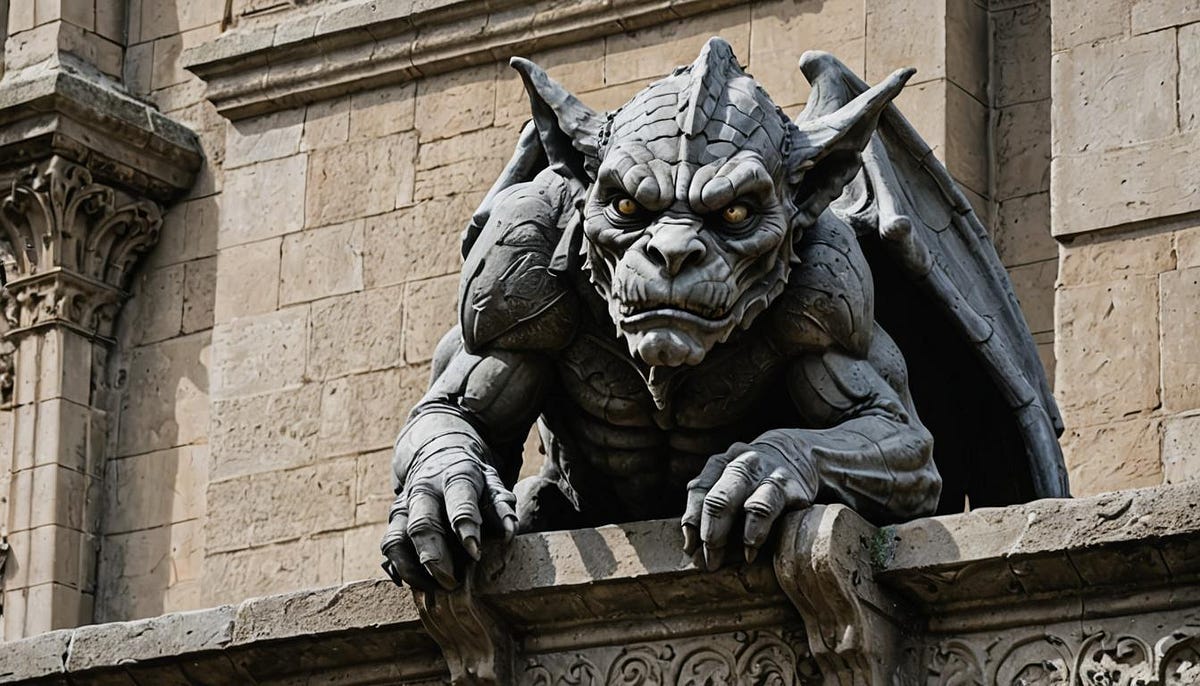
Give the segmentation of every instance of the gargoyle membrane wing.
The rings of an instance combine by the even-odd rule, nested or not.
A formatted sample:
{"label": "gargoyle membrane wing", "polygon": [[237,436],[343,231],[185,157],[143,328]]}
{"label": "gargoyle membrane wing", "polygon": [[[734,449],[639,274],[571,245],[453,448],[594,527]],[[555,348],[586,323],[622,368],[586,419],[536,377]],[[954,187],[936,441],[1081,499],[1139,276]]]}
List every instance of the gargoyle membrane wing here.
{"label": "gargoyle membrane wing", "polygon": [[[955,181],[895,105],[889,105],[863,155],[863,169],[828,209],[857,232],[876,281],[876,318],[898,343],[908,364],[911,387],[918,412],[935,437],[935,460],[945,482],[940,511],[961,511],[965,495],[973,507],[1010,504],[1042,497],[1068,497],[1067,476],[1058,439],[1064,428],[1034,343],[1005,270],[987,232]],[[827,52],[805,52],[800,65],[813,90],[800,121],[834,111],[869,87],[848,68]]]}

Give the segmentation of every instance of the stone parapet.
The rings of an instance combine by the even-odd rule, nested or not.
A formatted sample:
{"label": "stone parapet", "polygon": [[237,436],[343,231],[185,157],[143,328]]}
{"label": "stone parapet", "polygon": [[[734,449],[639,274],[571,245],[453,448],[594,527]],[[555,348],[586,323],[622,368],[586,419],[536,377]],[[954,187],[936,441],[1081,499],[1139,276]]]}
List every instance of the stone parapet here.
{"label": "stone parapet", "polygon": [[677,522],[669,520],[520,536],[509,547],[487,549],[465,592],[415,597],[381,580],[244,601],[239,605],[50,633],[7,644],[0,656],[0,684],[267,683],[442,684],[452,671],[464,683],[595,683],[738,683],[758,683],[772,675],[787,683],[870,684],[893,674],[899,684],[989,683],[1114,683],[1125,674],[1156,684],[1194,684],[1200,672],[1200,488],[1167,486],[1077,500],[1049,501],[926,519],[878,530],[842,506],[812,508],[785,521],[776,559],[710,573],[697,570],[681,552]]}

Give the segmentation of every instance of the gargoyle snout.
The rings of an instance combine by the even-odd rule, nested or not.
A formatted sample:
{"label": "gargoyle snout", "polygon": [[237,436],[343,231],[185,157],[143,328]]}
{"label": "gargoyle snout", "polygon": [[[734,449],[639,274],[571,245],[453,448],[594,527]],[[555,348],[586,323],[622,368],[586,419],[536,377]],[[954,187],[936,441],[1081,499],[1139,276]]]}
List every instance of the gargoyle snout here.
{"label": "gargoyle snout", "polygon": [[682,218],[662,217],[650,231],[651,238],[646,247],[646,252],[649,259],[666,272],[669,277],[676,277],[688,263],[697,263],[703,259],[708,249],[698,235],[701,225],[698,221]]}

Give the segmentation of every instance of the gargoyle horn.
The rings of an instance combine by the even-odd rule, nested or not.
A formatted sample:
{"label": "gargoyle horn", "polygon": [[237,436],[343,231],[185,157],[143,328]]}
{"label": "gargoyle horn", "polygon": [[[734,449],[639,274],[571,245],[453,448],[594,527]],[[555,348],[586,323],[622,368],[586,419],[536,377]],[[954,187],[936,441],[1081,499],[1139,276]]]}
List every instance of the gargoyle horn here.
{"label": "gargoyle horn", "polygon": [[592,181],[599,167],[600,147],[599,139],[605,118],[587,106],[548,75],[541,67],[524,58],[513,57],[509,64],[520,73],[530,98],[533,119],[550,164],[564,167],[586,184]]}
{"label": "gargoyle horn", "polygon": [[691,79],[686,109],[680,112],[677,122],[682,133],[689,137],[694,137],[704,130],[713,112],[726,90],[729,80],[746,75],[733,52],[732,48],[723,38],[713,37],[708,40],[696,61],[689,67]]}
{"label": "gargoyle horn", "polygon": [[812,222],[842,191],[861,167],[860,153],[870,140],[878,125],[879,118],[887,106],[898,94],[916,70],[910,68],[895,71],[884,81],[864,92],[834,112],[813,118],[800,117],[792,130],[787,162],[790,180],[797,192],[798,220],[804,225]]}

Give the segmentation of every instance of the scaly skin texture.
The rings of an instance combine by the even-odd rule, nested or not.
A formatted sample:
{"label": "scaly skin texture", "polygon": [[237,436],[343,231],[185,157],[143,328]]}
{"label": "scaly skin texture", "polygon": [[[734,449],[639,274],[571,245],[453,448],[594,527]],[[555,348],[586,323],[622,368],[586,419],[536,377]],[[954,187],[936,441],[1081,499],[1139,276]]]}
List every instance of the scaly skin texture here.
{"label": "scaly skin texture", "polygon": [[[852,230],[824,210],[852,175],[881,110],[908,78],[902,73],[802,131],[786,119],[761,88],[741,70],[725,42],[713,39],[694,64],[651,86],[607,118],[589,111],[529,63],[516,62],[526,80],[549,169],[498,192],[464,267],[460,324],[438,345],[432,385],[398,438],[394,464],[397,497],[382,547],[394,576],[421,588],[456,587],[465,555],[477,558],[482,534],[681,515],[686,550],[711,569],[723,564],[731,546],[752,560],[781,513],[820,501],[842,501],[881,521],[929,513],[937,504],[940,480],[932,461],[932,439],[915,415],[900,351],[874,320],[871,276]],[[520,443],[537,419],[548,458],[541,475],[509,491],[519,467]]]}

